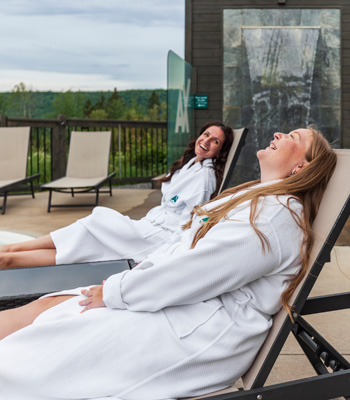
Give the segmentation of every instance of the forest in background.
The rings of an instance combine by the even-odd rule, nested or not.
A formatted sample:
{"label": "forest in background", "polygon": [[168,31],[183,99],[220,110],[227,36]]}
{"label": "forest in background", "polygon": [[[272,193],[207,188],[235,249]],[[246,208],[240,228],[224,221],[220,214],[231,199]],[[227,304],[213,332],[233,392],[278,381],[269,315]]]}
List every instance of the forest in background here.
{"label": "forest in background", "polygon": [[57,118],[58,115],[62,114],[69,118],[117,119],[134,121],[137,120],[160,121],[166,121],[167,104],[166,103],[166,95],[167,91],[164,89],[157,89],[131,90],[119,91],[115,88],[110,91],[99,91],[89,92],[68,90],[64,92],[38,91],[34,91],[22,82],[14,87],[11,92],[4,92],[0,93],[0,114],[15,118]]}

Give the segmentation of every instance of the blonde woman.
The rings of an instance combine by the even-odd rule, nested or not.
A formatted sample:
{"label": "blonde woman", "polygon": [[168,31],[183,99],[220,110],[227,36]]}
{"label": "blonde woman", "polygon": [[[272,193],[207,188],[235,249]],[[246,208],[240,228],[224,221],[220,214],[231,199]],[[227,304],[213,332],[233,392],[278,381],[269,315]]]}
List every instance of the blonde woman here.
{"label": "blonde woman", "polygon": [[229,386],[248,369],[272,325],[272,317],[282,304],[288,308],[288,300],[303,275],[313,241],[311,225],[315,218],[323,194],[336,163],[336,156],[323,136],[313,126],[288,133],[275,133],[270,145],[257,153],[262,179],[228,190],[204,206],[195,208],[192,218],[177,242],[147,258],[134,269],[109,277],[102,285],[53,294],[20,308],[0,313],[0,391],[4,398],[14,400],[102,399],[172,399],[199,395]]}

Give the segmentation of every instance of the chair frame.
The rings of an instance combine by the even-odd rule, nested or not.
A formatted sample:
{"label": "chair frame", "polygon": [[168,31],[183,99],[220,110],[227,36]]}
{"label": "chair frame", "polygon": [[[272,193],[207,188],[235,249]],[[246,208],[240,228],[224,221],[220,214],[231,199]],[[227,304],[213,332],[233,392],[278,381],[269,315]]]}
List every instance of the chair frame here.
{"label": "chair frame", "polygon": [[[1,214],[5,214],[8,196],[22,195],[26,195],[31,194],[33,199],[34,198],[35,198],[33,182],[35,179],[39,179],[40,175],[40,173],[39,173],[32,175],[25,178],[17,181],[17,182],[4,186],[0,188],[0,196],[4,197],[2,206],[1,207]],[[22,193],[13,192],[14,190],[18,190],[18,186],[26,183],[30,183],[30,191],[28,192],[20,192]]]}
{"label": "chair frame", "polygon": [[[244,147],[249,129],[244,127],[240,129],[233,129],[234,135],[234,140],[230,152],[234,149],[234,154],[231,163],[225,165],[224,178],[220,188],[218,193],[220,193],[228,188],[235,168],[243,147]],[[236,142],[235,137],[239,132],[239,139],[237,143]]]}
{"label": "chair frame", "polygon": [[[51,212],[51,208],[60,208],[83,207],[94,207],[98,206],[99,200],[99,193],[109,193],[112,197],[112,179],[116,174],[115,172],[111,172],[105,179],[101,181],[96,185],[90,188],[82,189],[69,188],[65,189],[47,188],[45,189],[49,190],[49,195],[47,212]],[[87,204],[88,203],[82,204],[52,204],[52,192],[70,193],[73,198],[75,194],[88,193],[92,192],[96,193],[95,202]],[[109,190],[101,190],[99,189],[107,183],[109,184]]]}
{"label": "chair frame", "polygon": [[[41,173],[37,173],[32,175],[21,178],[7,185],[0,187],[0,197],[3,197],[3,203],[1,207],[1,214],[5,214],[6,210],[8,196],[21,195],[26,195],[31,194],[33,199],[35,198],[33,182],[35,179],[39,179]],[[28,142],[27,155],[28,159],[28,152],[30,140],[30,127],[4,127],[2,128],[9,129],[15,128],[22,129],[28,128],[29,132]],[[22,189],[20,186],[25,184],[30,182],[30,191],[22,192],[17,192]]]}
{"label": "chair frame", "polygon": [[[94,207],[98,206],[100,193],[109,193],[112,197],[112,179],[117,173],[114,171],[95,184],[84,187],[47,187],[48,183],[41,186],[41,189],[49,190],[48,207],[46,212],[50,212],[52,208],[60,208],[83,207]],[[95,203],[75,204],[52,204],[52,192],[70,193],[73,198],[76,194],[96,192]],[[109,190],[100,190],[107,182],[109,185]],[[63,178],[60,178],[53,181],[48,184],[52,184],[57,181]],[[70,148],[67,156],[70,157]],[[68,169],[69,162],[69,158],[68,158],[67,167]],[[97,131],[93,133],[98,133]],[[80,131],[77,133],[81,133]],[[74,132],[71,133],[74,134]]]}

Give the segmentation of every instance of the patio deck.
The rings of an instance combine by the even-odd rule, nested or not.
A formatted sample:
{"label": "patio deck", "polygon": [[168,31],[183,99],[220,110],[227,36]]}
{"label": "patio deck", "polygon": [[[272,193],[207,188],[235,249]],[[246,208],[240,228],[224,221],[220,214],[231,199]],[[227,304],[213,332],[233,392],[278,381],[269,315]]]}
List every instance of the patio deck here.
{"label": "patio deck", "polygon": [[[5,216],[0,214],[0,230],[4,230],[21,233],[35,237],[41,236],[75,221],[77,219],[88,215],[91,211],[91,207],[81,208],[57,208],[47,213],[48,192],[37,193],[35,199],[25,196],[14,196],[9,199]],[[326,264],[312,292],[313,296],[335,293],[346,292],[350,290],[350,220],[348,220],[332,252],[330,263]],[[160,190],[144,189],[114,189],[112,198],[107,194],[100,195],[100,205],[115,209],[135,219],[142,218],[150,208],[160,203]],[[350,309],[329,313],[325,316],[319,315],[313,315],[306,318],[328,341],[350,361],[350,342],[349,338],[350,324]],[[267,384],[272,384],[293,379],[299,379],[314,375],[313,371],[294,338],[290,336],[268,379]],[[91,201],[91,195],[81,195],[77,198],[72,198],[68,195],[54,193],[54,198],[62,202]]]}
{"label": "patio deck", "polygon": [[[36,198],[34,200],[29,196],[13,196],[9,197],[6,210],[6,214],[0,216],[0,230],[11,231],[35,237],[45,235],[54,230],[58,229],[90,214],[93,207],[54,208],[47,214],[48,192],[40,192],[35,194]],[[117,189],[113,188],[113,197],[108,194],[100,194],[100,198],[99,205],[114,209],[134,219],[138,219],[145,215],[147,211],[156,205],[160,204],[161,195],[160,190],[144,189]],[[68,194],[64,194],[55,192],[53,195],[53,204],[57,203],[61,204],[90,203],[95,201],[95,194],[83,194],[77,195],[73,198]]]}

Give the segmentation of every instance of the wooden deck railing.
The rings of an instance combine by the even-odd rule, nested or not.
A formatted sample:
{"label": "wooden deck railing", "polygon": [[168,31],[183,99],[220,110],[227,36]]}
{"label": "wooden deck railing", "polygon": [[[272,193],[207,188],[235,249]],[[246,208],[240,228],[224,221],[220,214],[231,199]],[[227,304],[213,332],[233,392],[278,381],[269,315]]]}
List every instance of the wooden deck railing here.
{"label": "wooden deck railing", "polygon": [[45,183],[65,175],[70,135],[72,131],[92,130],[96,131],[111,130],[112,134],[109,168],[109,172],[117,172],[113,183],[149,181],[153,177],[166,172],[167,130],[166,122],[104,120],[67,118],[62,114],[56,119],[38,119],[10,118],[0,115],[0,126],[31,126],[31,141],[28,159],[28,174],[40,173],[40,184]]}

